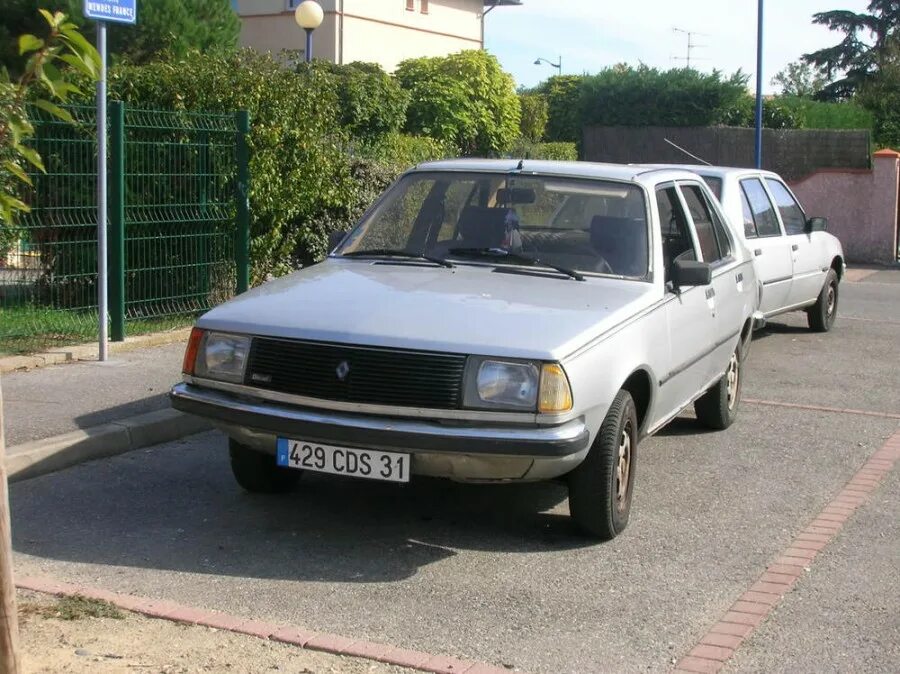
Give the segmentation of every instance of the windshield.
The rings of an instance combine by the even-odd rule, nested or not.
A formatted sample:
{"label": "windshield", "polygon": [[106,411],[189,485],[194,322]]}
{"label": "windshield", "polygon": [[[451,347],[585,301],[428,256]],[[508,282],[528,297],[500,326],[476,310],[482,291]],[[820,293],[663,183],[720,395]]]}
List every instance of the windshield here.
{"label": "windshield", "polygon": [[339,256],[386,256],[395,251],[398,257],[414,257],[476,264],[542,266],[572,271],[642,278],[648,274],[648,228],[644,192],[636,185],[611,181],[494,173],[426,172],[408,174],[397,183],[375,210],[368,215],[334,253]]}

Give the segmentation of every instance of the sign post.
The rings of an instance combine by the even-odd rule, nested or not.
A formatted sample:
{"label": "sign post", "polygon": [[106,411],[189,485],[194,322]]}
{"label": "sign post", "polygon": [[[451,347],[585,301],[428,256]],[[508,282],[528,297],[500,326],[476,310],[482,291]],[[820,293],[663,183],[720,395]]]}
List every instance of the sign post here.
{"label": "sign post", "polygon": [[101,67],[96,90],[96,107],[98,161],[97,172],[98,281],[99,347],[99,361],[108,360],[108,278],[107,223],[107,103],[107,22],[135,24],[137,19],[137,0],[84,0],[83,9],[84,16],[97,22],[97,42],[96,46],[101,58]]}

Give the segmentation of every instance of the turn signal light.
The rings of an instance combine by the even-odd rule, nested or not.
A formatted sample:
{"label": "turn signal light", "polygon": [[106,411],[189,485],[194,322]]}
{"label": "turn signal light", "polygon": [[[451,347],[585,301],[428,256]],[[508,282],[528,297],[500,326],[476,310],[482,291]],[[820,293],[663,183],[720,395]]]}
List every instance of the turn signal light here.
{"label": "turn signal light", "polygon": [[186,375],[193,375],[198,351],[204,330],[194,327],[191,332],[183,360],[182,372]]}
{"label": "turn signal light", "polygon": [[557,364],[544,364],[541,369],[539,403],[539,413],[554,413],[567,412],[573,408],[573,400],[571,390],[567,377],[562,367]]}

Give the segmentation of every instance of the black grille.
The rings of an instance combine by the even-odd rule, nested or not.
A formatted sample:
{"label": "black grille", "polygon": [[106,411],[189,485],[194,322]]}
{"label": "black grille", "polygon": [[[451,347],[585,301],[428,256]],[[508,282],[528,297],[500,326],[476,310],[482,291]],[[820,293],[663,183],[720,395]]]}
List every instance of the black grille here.
{"label": "black grille", "polygon": [[[402,350],[257,337],[253,340],[245,381],[250,386],[273,391],[330,400],[375,404],[446,409],[454,409],[460,406],[461,387],[466,359],[464,355]],[[342,379],[339,370],[345,375]]]}

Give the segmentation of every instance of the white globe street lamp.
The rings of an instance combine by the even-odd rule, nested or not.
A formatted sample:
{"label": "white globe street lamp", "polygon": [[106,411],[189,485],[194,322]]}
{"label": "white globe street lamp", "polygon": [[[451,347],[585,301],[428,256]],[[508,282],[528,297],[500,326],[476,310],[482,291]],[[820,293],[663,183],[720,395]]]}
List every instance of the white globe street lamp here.
{"label": "white globe street lamp", "polygon": [[306,47],[305,58],[306,62],[310,62],[312,58],[312,32],[321,25],[324,19],[324,12],[319,3],[314,0],[304,0],[297,5],[294,13],[296,24],[306,32]]}

